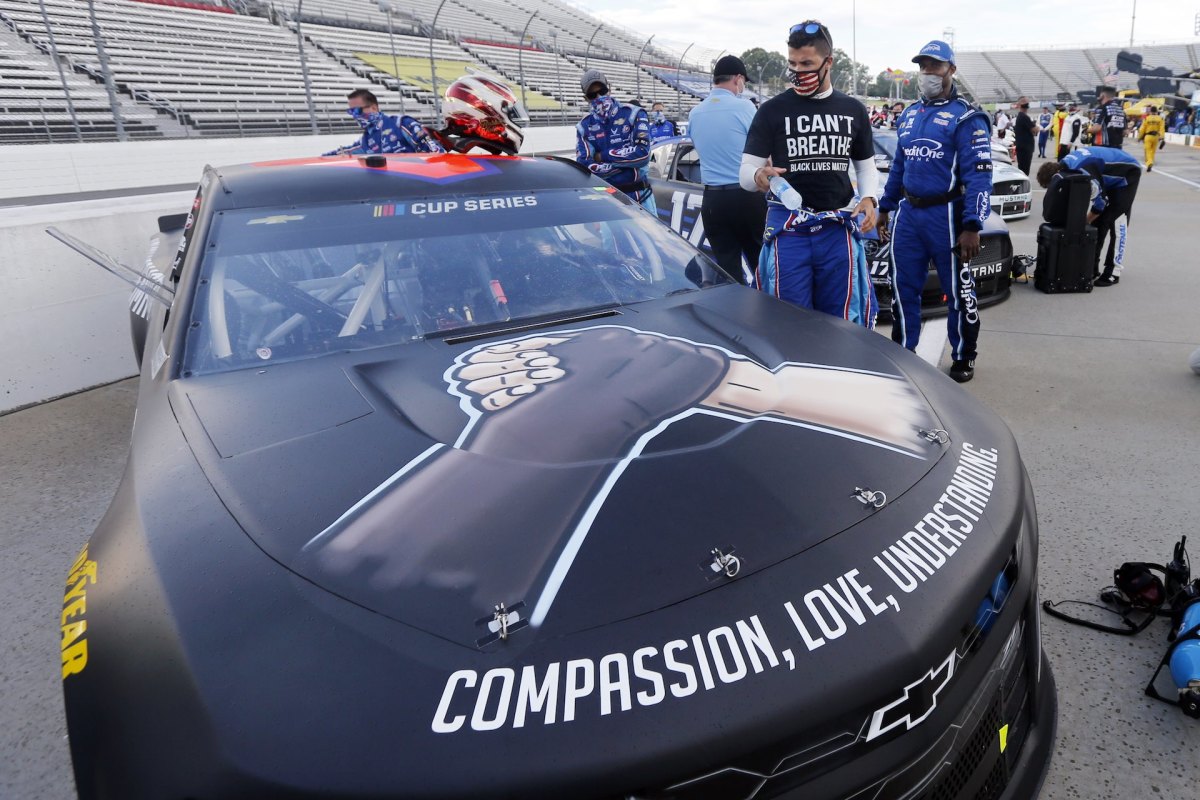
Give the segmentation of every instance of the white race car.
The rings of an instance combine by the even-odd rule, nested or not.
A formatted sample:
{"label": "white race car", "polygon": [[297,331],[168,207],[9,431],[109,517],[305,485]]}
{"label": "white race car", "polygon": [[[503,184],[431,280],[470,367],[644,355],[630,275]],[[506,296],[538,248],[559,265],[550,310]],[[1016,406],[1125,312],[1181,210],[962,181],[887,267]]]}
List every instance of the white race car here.
{"label": "white race car", "polygon": [[[1006,220],[1020,219],[1029,216],[1032,206],[1031,182],[1028,177],[1012,164],[1010,151],[1002,143],[993,142],[993,162],[991,207],[993,212]],[[874,134],[876,164],[882,172],[889,170],[895,154],[896,136],[894,131],[876,130]]]}

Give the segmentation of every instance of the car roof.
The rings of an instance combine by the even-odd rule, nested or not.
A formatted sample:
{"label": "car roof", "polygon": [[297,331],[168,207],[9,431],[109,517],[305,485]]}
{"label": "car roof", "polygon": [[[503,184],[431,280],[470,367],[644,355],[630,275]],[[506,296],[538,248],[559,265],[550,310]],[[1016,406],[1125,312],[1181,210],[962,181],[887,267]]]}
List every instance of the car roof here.
{"label": "car roof", "polygon": [[402,198],[588,187],[598,182],[585,168],[571,160],[551,156],[517,157],[451,153],[447,154],[401,154],[347,157],[311,157],[254,163],[206,169],[206,178],[217,185],[210,193],[209,208],[213,210]]}
{"label": "car roof", "polygon": [[691,138],[686,135],[680,135],[678,136],[670,137],[656,140],[652,143],[651,148],[653,150],[668,145],[683,143],[691,143]]}

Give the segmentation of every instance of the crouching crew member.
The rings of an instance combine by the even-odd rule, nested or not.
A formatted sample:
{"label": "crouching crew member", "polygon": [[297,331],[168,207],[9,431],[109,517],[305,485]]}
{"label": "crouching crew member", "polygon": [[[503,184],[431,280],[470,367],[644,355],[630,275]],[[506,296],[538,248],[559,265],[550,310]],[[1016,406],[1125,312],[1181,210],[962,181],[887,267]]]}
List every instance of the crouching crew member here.
{"label": "crouching crew member", "polygon": [[[789,75],[793,88],[762,103],[749,129],[739,174],[742,189],[768,192],[772,178],[781,175],[800,198],[802,208],[791,210],[772,194],[768,196],[767,219],[757,277],[758,288],[795,304],[870,326],[875,319],[874,298],[857,234],[875,227],[878,179],[868,112],[859,101],[831,87],[832,41],[827,28],[815,20],[793,25],[787,39]],[[844,210],[856,196],[848,173],[853,162],[861,199],[850,212]],[[855,220],[862,214],[861,226]]]}
{"label": "crouching crew member", "polygon": [[919,86],[922,99],[907,108],[901,118],[896,153],[881,202],[881,225],[886,229],[889,212],[896,211],[892,224],[893,340],[914,351],[919,341],[921,321],[921,296],[931,259],[934,263],[947,298],[949,339],[952,350],[951,378],[961,383],[973,379],[980,321],[974,282],[968,262],[979,253],[981,225],[989,214],[992,171],[989,125],[986,116],[959,97],[953,83],[955,68],[953,51],[945,42],[933,40],[912,60],[920,66]]}
{"label": "crouching crew member", "polygon": [[[1087,174],[1092,178],[1092,201],[1086,221],[1097,228],[1098,236],[1093,274],[1096,278],[1093,285],[1103,287],[1117,285],[1122,270],[1127,241],[1128,222],[1141,170],[1127,170],[1128,178],[1104,173],[1110,164],[1140,164],[1135,158],[1116,148],[1094,146],[1075,150],[1056,162],[1046,162],[1039,169],[1037,179],[1041,187],[1049,189],[1057,176],[1073,174]],[[1103,275],[1099,271],[1099,261],[1106,237],[1110,236]]]}
{"label": "crouching crew member", "polygon": [[650,140],[648,113],[644,109],[632,104],[622,104],[611,96],[607,79],[601,71],[593,69],[584,73],[580,85],[593,110],[577,125],[576,160],[655,215],[656,207],[649,180]]}
{"label": "crouching crew member", "polygon": [[349,93],[347,113],[354,118],[363,131],[361,139],[354,144],[338,148],[323,155],[328,156],[346,154],[361,155],[396,153],[443,153],[444,149],[415,118],[404,115],[398,117],[382,114],[376,96],[368,90],[359,89]]}

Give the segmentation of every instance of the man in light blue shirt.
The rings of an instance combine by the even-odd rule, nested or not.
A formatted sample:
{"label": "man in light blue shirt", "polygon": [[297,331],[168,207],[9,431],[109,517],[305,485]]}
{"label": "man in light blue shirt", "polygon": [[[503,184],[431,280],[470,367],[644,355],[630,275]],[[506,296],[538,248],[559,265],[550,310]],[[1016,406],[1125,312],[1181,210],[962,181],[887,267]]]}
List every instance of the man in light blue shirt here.
{"label": "man in light blue shirt", "polygon": [[739,183],[739,170],[748,130],[756,112],[754,104],[738,96],[744,91],[748,76],[745,65],[739,57],[728,55],[718,60],[714,69],[713,88],[708,97],[690,112],[688,132],[700,156],[701,176],[705,188],[701,210],[704,229],[715,260],[731,276],[743,283],[748,281],[742,262],[743,256],[753,272],[757,264],[761,248],[767,206],[765,194],[743,190]]}

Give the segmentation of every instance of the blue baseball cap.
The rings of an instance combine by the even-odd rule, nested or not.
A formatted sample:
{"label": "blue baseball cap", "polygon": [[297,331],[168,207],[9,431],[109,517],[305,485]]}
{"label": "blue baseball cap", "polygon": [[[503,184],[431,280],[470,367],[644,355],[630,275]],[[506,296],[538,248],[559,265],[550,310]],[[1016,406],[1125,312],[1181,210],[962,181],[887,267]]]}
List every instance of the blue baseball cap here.
{"label": "blue baseball cap", "polygon": [[924,46],[918,54],[912,60],[913,63],[918,63],[920,59],[926,57],[952,64],[955,64],[953,50],[946,42],[938,40],[932,40]]}

